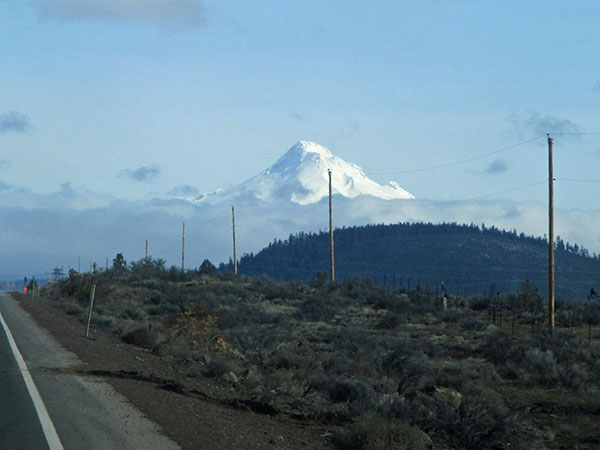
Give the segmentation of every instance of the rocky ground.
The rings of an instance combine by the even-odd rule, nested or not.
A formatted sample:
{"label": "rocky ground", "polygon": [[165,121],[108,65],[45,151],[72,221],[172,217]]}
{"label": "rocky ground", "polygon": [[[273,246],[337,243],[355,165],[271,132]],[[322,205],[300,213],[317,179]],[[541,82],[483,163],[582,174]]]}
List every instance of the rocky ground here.
{"label": "rocky ground", "polygon": [[92,328],[89,339],[83,338],[84,328],[78,319],[42,300],[31,301],[30,297],[19,294],[12,294],[23,309],[29,313],[37,323],[51,334],[68,350],[76,354],[83,363],[75,369],[80,375],[101,376],[154,422],[161,426],[167,435],[185,449],[329,449],[328,438],[336,429],[305,421],[296,421],[287,417],[265,414],[258,405],[236,401],[234,397],[229,398],[222,396],[223,386],[211,385],[210,381],[187,377],[180,368],[170,366],[164,359],[142,348],[126,344],[116,336],[101,329]]}

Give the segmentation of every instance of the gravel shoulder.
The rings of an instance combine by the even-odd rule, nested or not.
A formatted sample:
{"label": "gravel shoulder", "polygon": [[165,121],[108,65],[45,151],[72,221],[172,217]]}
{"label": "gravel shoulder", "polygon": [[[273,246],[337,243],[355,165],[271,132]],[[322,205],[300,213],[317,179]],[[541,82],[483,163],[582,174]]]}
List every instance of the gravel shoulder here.
{"label": "gravel shoulder", "polygon": [[80,377],[102,378],[151,420],[160,426],[167,436],[185,449],[329,449],[326,438],[330,431],[321,425],[303,421],[298,421],[282,416],[274,416],[256,413],[243,405],[237,405],[226,396],[222,398],[223,386],[216,386],[207,381],[189,377],[176,367],[172,367],[160,357],[144,349],[123,343],[115,336],[101,330],[91,329],[91,339],[83,338],[84,326],[76,317],[68,315],[42,299],[36,299],[34,303],[25,295],[15,293],[11,295],[32,318],[67,350],[77,356],[80,363],[69,369],[49,366],[48,371],[70,370]]}

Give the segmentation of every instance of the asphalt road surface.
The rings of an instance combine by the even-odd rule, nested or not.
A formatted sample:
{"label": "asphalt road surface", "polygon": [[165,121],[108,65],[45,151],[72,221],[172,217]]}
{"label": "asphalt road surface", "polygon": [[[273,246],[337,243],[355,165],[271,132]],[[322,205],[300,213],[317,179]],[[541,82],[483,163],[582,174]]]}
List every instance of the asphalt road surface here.
{"label": "asphalt road surface", "polygon": [[[0,312],[26,365],[25,377],[21,371],[5,330],[0,325],[0,449],[35,449],[66,450],[95,449],[107,450],[116,449],[179,449],[177,445],[162,434],[156,425],[148,420],[123,397],[101,380],[75,375],[69,369],[81,364],[74,355],[67,352],[44,330],[39,328],[11,297],[2,293],[0,297]],[[32,390],[40,393],[36,408],[34,404],[35,394]],[[31,375],[32,387],[26,385],[27,374]]]}
{"label": "asphalt road surface", "polygon": [[0,331],[0,448],[7,449],[49,449],[35,407],[4,330]]}

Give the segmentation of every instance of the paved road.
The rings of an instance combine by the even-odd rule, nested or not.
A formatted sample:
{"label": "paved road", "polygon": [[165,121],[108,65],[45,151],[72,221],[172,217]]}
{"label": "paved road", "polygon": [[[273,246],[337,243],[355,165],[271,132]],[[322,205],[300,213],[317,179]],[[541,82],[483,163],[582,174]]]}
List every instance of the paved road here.
{"label": "paved road", "polygon": [[1,326],[0,329],[0,449],[49,449],[46,440],[38,416],[22,375],[9,344],[8,338]]}
{"label": "paved road", "polygon": [[[69,369],[81,364],[74,355],[67,352],[44,330],[39,328],[11,297],[0,294],[0,311],[12,333],[40,394],[65,450],[157,449],[174,450],[180,448],[160,433],[158,427],[147,419],[124,398],[101,380],[71,374]],[[0,330],[0,418],[0,449],[47,449],[42,431],[33,406],[15,362],[6,346],[4,331]]]}

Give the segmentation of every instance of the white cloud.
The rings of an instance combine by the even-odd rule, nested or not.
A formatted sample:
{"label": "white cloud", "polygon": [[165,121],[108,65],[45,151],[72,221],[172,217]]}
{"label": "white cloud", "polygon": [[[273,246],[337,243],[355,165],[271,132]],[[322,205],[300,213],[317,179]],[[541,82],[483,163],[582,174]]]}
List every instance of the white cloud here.
{"label": "white cloud", "polygon": [[206,25],[206,8],[200,0],[31,0],[32,4],[38,8],[41,17],[58,20],[75,21],[85,21],[94,20],[112,22],[137,23],[152,25],[173,31],[197,28]]}

